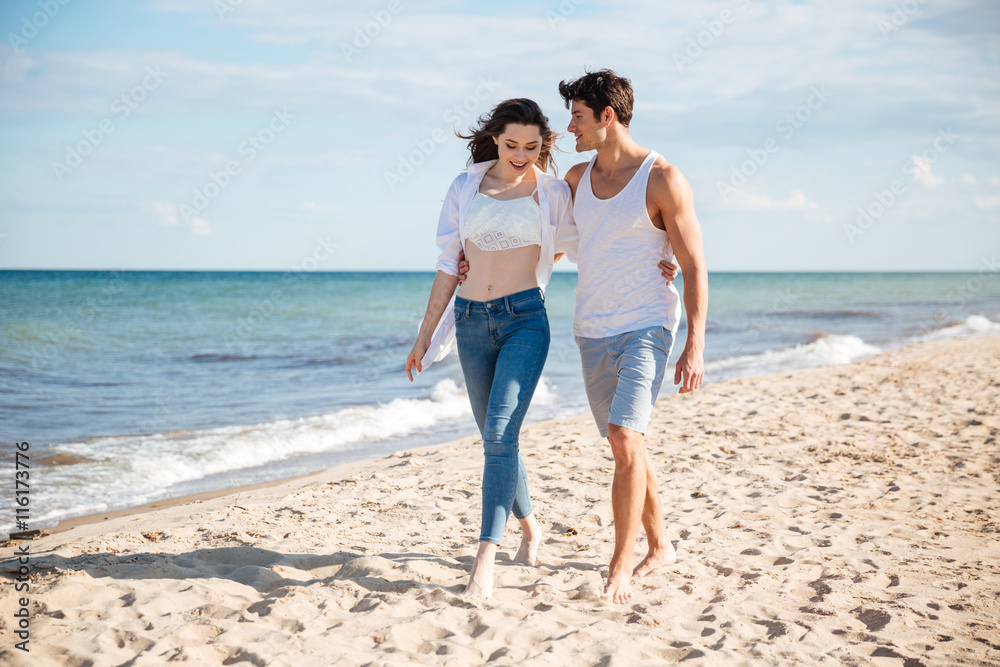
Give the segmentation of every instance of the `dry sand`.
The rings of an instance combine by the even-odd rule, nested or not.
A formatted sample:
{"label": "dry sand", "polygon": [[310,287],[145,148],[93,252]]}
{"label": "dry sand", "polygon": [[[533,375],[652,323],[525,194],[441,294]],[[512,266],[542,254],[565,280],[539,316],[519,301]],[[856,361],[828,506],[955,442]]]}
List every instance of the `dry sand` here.
{"label": "dry sand", "polygon": [[[493,598],[471,603],[460,597],[478,537],[480,448],[470,439],[392,456],[268,487],[84,524],[31,541],[30,656],[12,648],[17,597],[8,573],[0,610],[0,663],[23,665],[156,665],[164,663],[283,665],[661,665],[683,660],[695,665],[1000,665],[1000,417],[1000,337],[918,344],[855,364],[733,380],[659,401],[648,438],[678,562],[634,583],[636,601],[619,607],[598,600],[612,545],[609,450],[587,416],[530,425],[522,440],[538,516],[546,532],[537,569],[510,563],[518,542],[513,519],[500,552]],[[8,571],[15,543],[2,550]]]}

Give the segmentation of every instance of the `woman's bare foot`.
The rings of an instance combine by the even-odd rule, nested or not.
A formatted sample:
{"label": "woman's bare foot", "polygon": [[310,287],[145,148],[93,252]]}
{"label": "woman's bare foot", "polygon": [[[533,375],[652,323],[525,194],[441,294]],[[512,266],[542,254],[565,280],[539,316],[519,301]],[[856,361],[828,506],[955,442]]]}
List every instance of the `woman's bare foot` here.
{"label": "woman's bare foot", "polygon": [[651,547],[643,561],[637,566],[633,572],[634,576],[641,577],[646,575],[660,567],[672,564],[676,562],[676,553],[672,544],[669,540],[664,540],[663,544],[655,549]]}
{"label": "woman's bare foot", "polygon": [[470,580],[462,595],[466,597],[481,598],[487,598],[491,596],[494,576],[493,572],[495,556],[498,546],[492,542],[481,541],[477,555],[473,563],[470,575]]}
{"label": "woman's bare foot", "polygon": [[522,532],[522,537],[519,549],[514,559],[516,563],[533,567],[537,565],[537,552],[541,541],[542,533],[540,526],[532,513],[526,517],[519,520]]}

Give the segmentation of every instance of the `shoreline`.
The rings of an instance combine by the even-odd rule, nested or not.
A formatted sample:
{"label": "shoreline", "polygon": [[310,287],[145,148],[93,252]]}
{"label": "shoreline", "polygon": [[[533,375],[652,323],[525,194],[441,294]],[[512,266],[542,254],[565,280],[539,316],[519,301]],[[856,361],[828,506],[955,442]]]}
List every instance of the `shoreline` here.
{"label": "shoreline", "polygon": [[[60,531],[5,546],[29,545],[33,566],[30,599],[33,665],[155,663],[160,662],[371,665],[410,664],[668,664],[687,659],[699,664],[784,664],[987,665],[1000,655],[995,619],[1000,617],[1000,523],[1000,419],[990,407],[1000,404],[1000,336],[918,343],[853,363],[733,379],[658,400],[647,436],[670,538],[678,550],[678,561],[634,582],[635,600],[621,607],[600,601],[603,574],[614,544],[609,490],[614,463],[589,414],[526,425],[521,442],[543,540],[536,569],[513,564],[517,523],[510,523],[498,556],[494,596],[485,601],[459,598],[477,545],[481,456],[476,437],[417,448],[285,480],[172,499],[144,507],[65,520]],[[0,599],[0,662],[22,665],[11,636],[16,600]],[[5,549],[2,563],[9,579],[16,549]],[[641,537],[634,556],[637,564],[646,544]]]}
{"label": "shoreline", "polygon": [[[210,500],[234,494],[259,490],[320,476],[339,469],[352,470],[357,466],[387,458],[400,453],[446,446],[455,442],[464,442],[468,437],[400,449],[388,454],[381,453],[372,458],[367,457],[315,471],[260,482],[187,493],[128,507],[78,515],[58,520],[55,524],[36,529],[43,535],[64,532],[78,525],[84,525],[188,504]],[[525,423],[522,428],[566,420],[592,420],[591,412],[587,411],[572,415]],[[709,384],[715,384],[741,378],[765,377],[769,375],[810,369],[809,368],[780,371],[720,380]],[[672,386],[666,391],[661,390],[658,403],[677,393],[677,388]],[[17,531],[10,531],[5,538],[0,539],[0,546],[11,543],[10,535]],[[904,348],[891,348],[887,353]],[[831,366],[818,366],[810,368],[823,368]],[[663,383],[671,382],[668,376]]]}
{"label": "shoreline", "polygon": [[[53,526],[38,529],[45,535],[63,533],[77,527],[100,523],[188,505],[198,504],[234,496],[234,502],[243,494],[259,491],[258,496],[276,497],[329,482],[348,477],[370,464],[399,456],[405,453],[417,453],[478,439],[474,438],[463,438],[457,440],[400,450],[373,458],[366,458],[308,473],[272,480],[207,491],[190,493],[131,507],[82,515],[61,520]],[[13,540],[0,541],[0,546],[5,546]],[[537,424],[560,420],[546,420]]]}

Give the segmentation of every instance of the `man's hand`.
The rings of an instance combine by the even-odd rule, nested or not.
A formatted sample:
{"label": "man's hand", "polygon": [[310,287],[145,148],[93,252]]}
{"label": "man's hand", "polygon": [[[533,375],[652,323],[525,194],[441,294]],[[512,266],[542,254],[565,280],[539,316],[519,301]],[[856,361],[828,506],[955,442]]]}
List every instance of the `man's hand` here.
{"label": "man's hand", "polygon": [[458,269],[459,277],[458,275],[459,287],[463,284],[467,277],[467,274],[469,270],[469,262],[465,258],[464,251],[460,251],[459,258]]}
{"label": "man's hand", "polygon": [[704,375],[704,364],[703,353],[699,350],[695,352],[686,346],[676,365],[674,384],[681,384],[682,385],[679,391],[682,394],[691,392],[698,388],[702,383]]}
{"label": "man's hand", "polygon": [[678,268],[677,265],[667,260],[661,260],[658,265],[662,275],[666,280],[666,285],[670,286],[676,277]]}

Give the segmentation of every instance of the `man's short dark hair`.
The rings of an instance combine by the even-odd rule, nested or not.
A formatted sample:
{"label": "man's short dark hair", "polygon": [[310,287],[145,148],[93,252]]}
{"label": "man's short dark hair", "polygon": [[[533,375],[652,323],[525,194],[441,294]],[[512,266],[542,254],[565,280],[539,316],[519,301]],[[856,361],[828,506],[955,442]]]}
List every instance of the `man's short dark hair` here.
{"label": "man's short dark hair", "polygon": [[612,70],[603,69],[595,72],[587,72],[584,76],[568,82],[563,81],[558,85],[560,93],[568,109],[574,100],[580,101],[593,110],[595,118],[599,120],[601,114],[606,107],[610,107],[614,110],[617,120],[627,128],[631,120],[634,101],[632,88],[630,80],[620,76]]}

